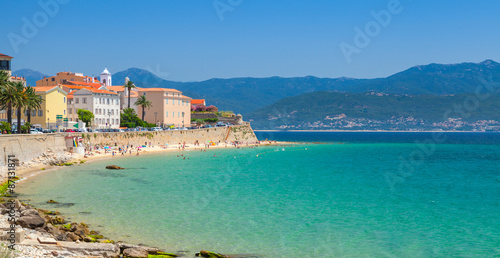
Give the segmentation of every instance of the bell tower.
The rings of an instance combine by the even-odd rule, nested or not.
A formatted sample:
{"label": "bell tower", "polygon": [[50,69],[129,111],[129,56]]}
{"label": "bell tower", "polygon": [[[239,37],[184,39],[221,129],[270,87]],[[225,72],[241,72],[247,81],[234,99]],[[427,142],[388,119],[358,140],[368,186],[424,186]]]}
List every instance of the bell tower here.
{"label": "bell tower", "polygon": [[101,72],[100,78],[101,84],[103,84],[105,86],[112,86],[112,77],[110,72],[109,72],[106,67],[102,73]]}

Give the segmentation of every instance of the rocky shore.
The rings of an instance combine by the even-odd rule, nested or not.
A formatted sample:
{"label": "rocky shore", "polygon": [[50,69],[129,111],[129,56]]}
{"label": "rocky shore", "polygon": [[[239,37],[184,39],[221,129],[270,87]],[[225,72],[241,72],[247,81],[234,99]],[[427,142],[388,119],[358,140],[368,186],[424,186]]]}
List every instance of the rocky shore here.
{"label": "rocky shore", "polygon": [[[84,223],[69,222],[56,211],[35,208],[16,199],[14,207],[0,198],[0,223],[0,244],[9,245],[11,226],[9,220],[13,212],[16,221],[15,232],[15,256],[5,256],[9,257],[153,257],[157,258],[176,257],[193,257],[232,258],[253,258],[259,256],[247,254],[226,255],[203,250],[195,254],[180,251],[176,253],[167,253],[157,248],[118,242],[108,239],[90,228]],[[23,178],[29,177],[49,169],[77,163],[83,163],[87,160],[93,160],[119,158],[119,156],[115,157],[109,152],[91,157],[87,157],[69,154],[59,155],[48,152],[30,163],[21,164],[22,173],[18,173]],[[171,146],[167,148],[153,147],[140,149],[140,153],[153,153],[167,151],[179,151],[181,146]],[[290,143],[263,142],[259,145],[278,145]],[[226,146],[214,146],[213,149],[226,148]],[[51,200],[47,202],[57,202]]]}

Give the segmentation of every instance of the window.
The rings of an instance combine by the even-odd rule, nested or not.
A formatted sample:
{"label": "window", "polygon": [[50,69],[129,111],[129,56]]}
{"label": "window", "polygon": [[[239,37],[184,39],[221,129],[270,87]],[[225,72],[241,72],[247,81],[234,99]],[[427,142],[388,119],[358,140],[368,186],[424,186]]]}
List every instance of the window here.
{"label": "window", "polygon": [[36,116],[36,110],[32,110],[32,114],[30,115],[35,116]]}
{"label": "window", "polygon": [[63,103],[66,103],[66,97],[64,97]]}
{"label": "window", "polygon": [[110,99],[108,97],[107,101],[107,105],[111,104],[110,103]]}
{"label": "window", "polygon": [[114,115],[114,110],[111,110],[111,115]]}
{"label": "window", "polygon": [[76,104],[80,103],[79,102],[79,98],[76,98],[75,101]]}
{"label": "window", "polygon": [[175,112],[172,112],[172,117],[175,117]]}
{"label": "window", "polygon": [[146,96],[146,92],[143,92],[143,95]]}
{"label": "window", "polygon": [[168,110],[166,113],[166,117],[168,117]]}
{"label": "window", "polygon": [[38,116],[43,116],[43,110],[38,110]]}
{"label": "window", "polygon": [[102,104],[102,100],[103,99],[99,98],[99,104]]}
{"label": "window", "polygon": [[63,115],[66,115],[66,109],[63,110]]}
{"label": "window", "polygon": [[178,117],[180,117],[180,112],[178,112]]}
{"label": "window", "polygon": [[95,112],[95,114],[98,114],[98,109],[96,107]]}
{"label": "window", "polygon": [[166,98],[166,104],[168,104],[168,98]]}
{"label": "window", "polygon": [[86,104],[87,102],[87,98],[82,98],[82,103]]}
{"label": "window", "polygon": [[68,114],[72,114],[72,108],[69,108],[68,110]]}
{"label": "window", "polygon": [[178,101],[178,105],[180,105],[181,104],[179,99]]}

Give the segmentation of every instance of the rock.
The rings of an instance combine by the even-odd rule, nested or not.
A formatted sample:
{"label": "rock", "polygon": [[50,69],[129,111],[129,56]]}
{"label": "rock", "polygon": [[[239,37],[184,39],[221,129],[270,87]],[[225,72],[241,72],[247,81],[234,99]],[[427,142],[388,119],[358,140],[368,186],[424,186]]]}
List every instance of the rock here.
{"label": "rock", "polygon": [[33,209],[25,209],[27,210],[23,210],[21,213],[21,217],[26,216],[39,216],[39,214],[37,210]]}
{"label": "rock", "polygon": [[35,216],[29,215],[31,216],[25,216],[18,219],[16,223],[21,226],[25,228],[29,228],[33,229],[45,226],[45,220],[39,216]]}
{"label": "rock", "polygon": [[85,236],[83,240],[86,242],[92,242],[95,240],[91,238],[92,237],[86,236]]}
{"label": "rock", "polygon": [[57,242],[54,238],[38,237],[38,239],[37,239],[40,244],[57,244]]}
{"label": "rock", "polygon": [[149,254],[153,254],[153,255],[158,253],[159,251],[159,249],[154,247],[149,247],[145,246],[135,245],[124,243],[118,243],[117,245],[120,249],[121,253],[122,252],[126,249],[133,249],[138,248],[146,250]]}
{"label": "rock", "polygon": [[44,230],[48,232],[50,234],[54,236],[57,236],[61,234],[61,232],[55,227],[51,224],[46,224],[46,227],[45,225]]}
{"label": "rock", "polygon": [[196,253],[196,256],[204,257],[209,258],[229,258],[229,256],[224,255],[217,253],[212,252],[203,250],[201,250],[200,253]]}
{"label": "rock", "polygon": [[66,234],[58,234],[55,238],[57,239],[55,240],[62,241],[70,241],[70,240],[67,236]]}
{"label": "rock", "polygon": [[73,223],[71,227],[71,232],[72,232],[77,235],[82,237],[83,238],[90,233],[89,229],[79,224]]}
{"label": "rock", "polygon": [[55,201],[51,199],[52,200],[47,201],[47,203],[56,203],[56,204],[60,202]]}
{"label": "rock", "polygon": [[76,241],[80,239],[77,235],[71,232],[70,232],[66,234],[66,237],[72,241]]}
{"label": "rock", "polygon": [[146,258],[148,257],[148,253],[145,249],[141,248],[128,248],[123,251],[123,255],[126,257],[133,257],[142,258]]}
{"label": "rock", "polygon": [[105,167],[107,168],[105,169],[113,169],[117,170],[126,169],[115,165],[110,165]]}

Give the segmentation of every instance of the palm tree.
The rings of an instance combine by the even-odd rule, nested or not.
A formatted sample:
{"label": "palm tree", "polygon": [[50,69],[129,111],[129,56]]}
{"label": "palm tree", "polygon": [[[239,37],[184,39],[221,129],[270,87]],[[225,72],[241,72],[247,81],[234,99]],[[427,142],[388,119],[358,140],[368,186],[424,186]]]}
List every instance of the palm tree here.
{"label": "palm tree", "polygon": [[0,108],[3,109],[7,109],[7,121],[11,126],[12,124],[12,99],[15,93],[15,90],[10,81],[10,77],[8,73],[4,71],[0,71]]}
{"label": "palm tree", "polygon": [[34,110],[41,109],[43,100],[40,96],[36,95],[36,93],[33,87],[29,86],[28,86],[25,91],[27,96],[27,99],[25,107],[28,114],[27,115],[27,120],[30,124],[31,122],[31,111]]}
{"label": "palm tree", "polygon": [[124,86],[125,89],[128,89],[128,108],[130,108],[130,94],[132,89],[136,87],[132,81],[127,81],[127,82]]}
{"label": "palm tree", "polygon": [[24,84],[21,82],[14,82],[12,86],[14,89],[14,93],[12,97],[13,97],[11,101],[12,107],[16,108],[17,110],[17,131],[19,135],[21,132],[21,124],[22,108],[25,107],[27,100],[27,93],[26,95]]}
{"label": "palm tree", "polygon": [[134,104],[137,106],[141,106],[142,108],[142,119],[144,122],[145,110],[143,109],[147,108],[150,109],[152,107],[152,103],[149,99],[148,101],[145,95],[141,95]]}

